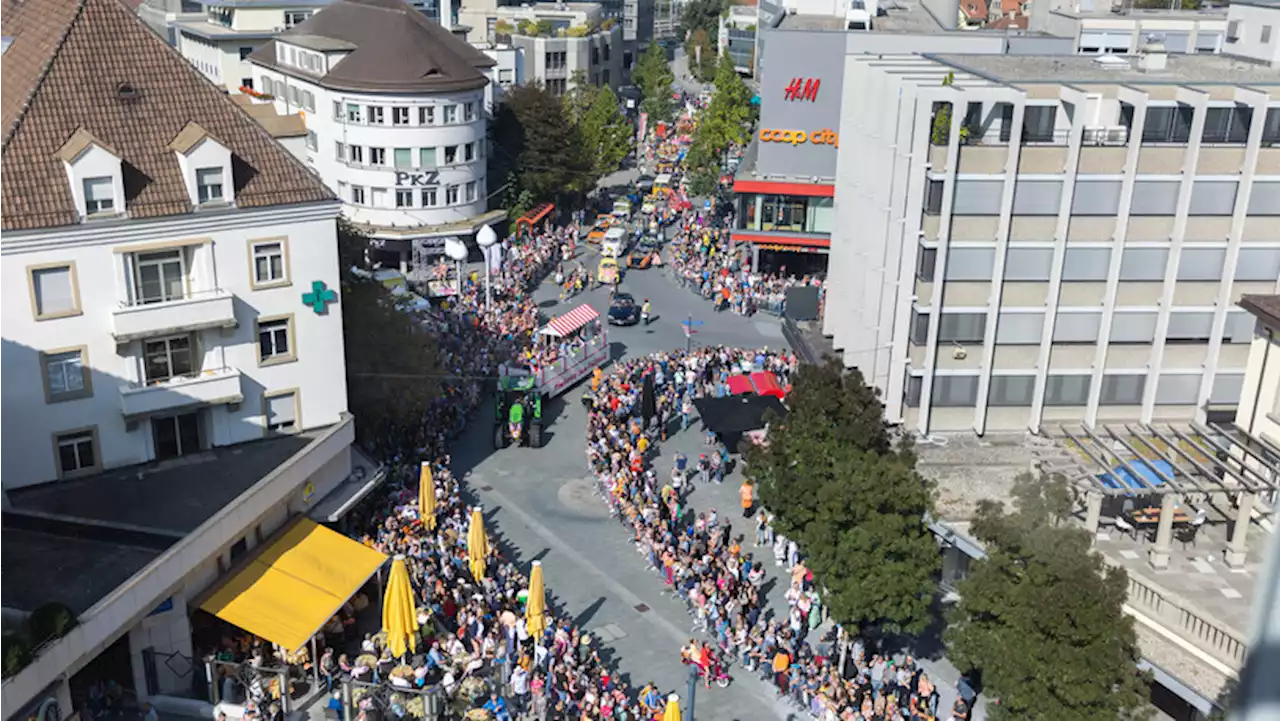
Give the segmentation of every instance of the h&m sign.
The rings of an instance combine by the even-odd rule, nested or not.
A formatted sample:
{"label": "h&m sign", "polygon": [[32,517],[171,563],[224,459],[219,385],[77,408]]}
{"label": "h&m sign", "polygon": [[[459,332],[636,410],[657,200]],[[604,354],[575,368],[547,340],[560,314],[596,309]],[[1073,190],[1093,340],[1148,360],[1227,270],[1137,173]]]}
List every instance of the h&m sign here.
{"label": "h&m sign", "polygon": [[402,187],[410,186],[421,187],[433,187],[438,186],[438,179],[439,175],[438,171],[422,171],[418,172],[400,171],[396,171],[395,176],[395,187]]}
{"label": "h&m sign", "polygon": [[815,102],[821,82],[819,78],[806,78],[796,77],[791,80],[784,90],[784,96],[787,101],[806,101]]}

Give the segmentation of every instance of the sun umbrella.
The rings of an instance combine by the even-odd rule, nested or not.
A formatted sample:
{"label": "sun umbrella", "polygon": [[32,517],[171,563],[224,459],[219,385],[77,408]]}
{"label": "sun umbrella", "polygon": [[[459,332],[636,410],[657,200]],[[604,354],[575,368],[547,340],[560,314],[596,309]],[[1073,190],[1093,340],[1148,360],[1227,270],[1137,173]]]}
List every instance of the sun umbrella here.
{"label": "sun umbrella", "polygon": [[681,713],[679,703],[679,698],[677,694],[671,694],[668,697],[666,706],[662,717],[662,721],[681,721]]}
{"label": "sun umbrella", "polygon": [[393,560],[384,596],[382,614],[382,629],[387,639],[387,646],[395,657],[399,658],[406,653],[416,651],[416,636],[419,628],[410,578],[403,555],[396,555]]}
{"label": "sun umbrella", "polygon": [[429,462],[422,462],[420,473],[419,502],[419,517],[424,526],[430,530],[434,530],[436,526],[436,517],[437,498]]}
{"label": "sun umbrella", "polygon": [[540,561],[533,561],[532,566],[526,610],[527,629],[531,637],[536,639],[541,637],[546,628],[545,607],[545,593],[543,571]]}
{"label": "sun umbrella", "polygon": [[467,537],[467,554],[469,564],[473,577],[478,580],[484,577],[486,566],[486,561],[489,550],[488,538],[484,528],[482,510],[481,506],[474,506],[471,511],[470,525]]}

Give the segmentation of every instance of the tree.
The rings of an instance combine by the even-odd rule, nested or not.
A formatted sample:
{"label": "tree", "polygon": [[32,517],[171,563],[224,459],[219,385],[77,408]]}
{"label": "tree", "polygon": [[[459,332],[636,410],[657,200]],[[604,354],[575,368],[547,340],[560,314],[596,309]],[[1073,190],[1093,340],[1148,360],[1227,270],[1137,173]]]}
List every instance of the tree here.
{"label": "tree", "polygon": [[805,549],[817,582],[826,589],[826,600],[834,618],[841,623],[868,626],[880,631],[921,632],[928,624],[940,557],[925,520],[934,505],[934,485],[914,471],[914,456],[907,447],[894,449],[877,392],[865,384],[858,370],[846,371],[833,361],[825,365],[802,367],[788,397],[790,410],[786,418],[771,425],[768,445],[748,451],[748,467],[757,481],[762,504],[776,515],[778,529]]}
{"label": "tree", "polygon": [[714,92],[708,109],[724,126],[726,138],[730,143],[743,144],[749,139],[750,127],[754,122],[757,108],[752,104],[753,92],[746,84],[735,68],[732,59],[726,54],[720,54],[714,77]]}
{"label": "tree", "polygon": [[641,109],[649,115],[650,122],[669,122],[674,118],[675,105],[672,99],[672,88],[675,78],[666,59],[665,52],[659,43],[651,43],[633,70],[633,80],[640,87],[643,97]]}
{"label": "tree", "polygon": [[595,180],[592,170],[593,162],[583,147],[576,128],[569,122],[562,98],[551,93],[541,86],[530,84],[511,88],[495,122],[492,132],[496,154],[500,154],[516,181],[512,192],[517,196],[527,191],[535,202],[550,200],[565,192],[585,192],[593,187]]}
{"label": "tree", "polygon": [[690,32],[685,44],[685,49],[688,67],[693,75],[702,82],[710,81],[715,74],[717,53],[709,32],[701,28],[696,28]]}
{"label": "tree", "polygon": [[718,35],[720,16],[727,10],[728,4],[725,0],[690,0],[682,5],[680,10],[681,30],[686,37],[697,30],[701,30],[709,36]]}
{"label": "tree", "polygon": [[586,111],[579,126],[579,130],[585,150],[594,161],[593,169],[597,177],[616,171],[631,148],[632,130],[630,124],[620,110],[618,98],[609,86],[597,90],[590,106]]}
{"label": "tree", "polygon": [[590,83],[586,71],[582,69],[572,71],[568,83],[569,89],[564,98],[565,112],[569,121],[575,125],[579,125],[601,89]]}
{"label": "tree", "polygon": [[340,261],[343,273],[341,302],[347,376],[348,406],[355,417],[358,442],[376,453],[380,444],[393,443],[404,434],[414,432],[440,389],[442,373],[438,360],[435,340],[409,313],[401,309],[387,288],[375,280],[349,272],[350,268],[360,265],[369,239],[341,220],[338,232]]}
{"label": "tree", "polygon": [[993,720],[1039,718],[1067,721],[1107,721],[1147,717],[1147,681],[1134,667],[1139,657],[1133,620],[1122,612],[1128,589],[1127,573],[1121,568],[1109,566],[1092,549],[1088,532],[1069,524],[1070,496],[1064,478],[1022,475],[1013,487],[1016,510],[1008,514],[1000,502],[985,501],[979,505],[972,529],[988,554],[957,587],[962,599],[949,616],[950,625],[944,636],[951,660],[964,670],[980,670],[985,688],[1001,702],[988,708]]}

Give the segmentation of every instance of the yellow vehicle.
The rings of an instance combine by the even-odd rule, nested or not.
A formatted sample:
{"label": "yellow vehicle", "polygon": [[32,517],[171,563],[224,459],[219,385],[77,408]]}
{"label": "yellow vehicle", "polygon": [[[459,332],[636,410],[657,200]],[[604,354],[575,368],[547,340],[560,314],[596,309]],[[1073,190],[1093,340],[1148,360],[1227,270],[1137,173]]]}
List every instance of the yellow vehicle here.
{"label": "yellow vehicle", "polygon": [[611,284],[616,285],[620,280],[620,270],[617,258],[607,257],[601,259],[598,267],[597,278],[597,283],[601,285],[606,284]]}

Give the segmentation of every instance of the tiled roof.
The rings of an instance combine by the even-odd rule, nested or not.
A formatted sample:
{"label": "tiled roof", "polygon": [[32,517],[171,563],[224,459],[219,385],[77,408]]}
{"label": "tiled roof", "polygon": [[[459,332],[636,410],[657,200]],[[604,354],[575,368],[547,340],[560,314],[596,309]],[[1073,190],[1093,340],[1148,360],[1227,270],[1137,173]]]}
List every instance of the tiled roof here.
{"label": "tiled roof", "polygon": [[[479,68],[493,67],[496,61],[455,36],[439,24],[427,19],[420,11],[401,0],[339,0],[282,35],[275,41],[265,43],[249,56],[252,62],[284,73],[301,77],[329,89],[358,92],[450,92],[483,88],[489,82]],[[276,62],[276,41],[319,50],[354,47],[322,77],[315,77],[294,68]]]}
{"label": "tiled roof", "polygon": [[76,224],[79,220],[62,160],[57,156],[73,139],[95,141],[123,159],[126,206],[130,218],[152,218],[193,212],[174,151],[168,146],[192,123],[232,151],[237,207],[260,207],[328,201],[334,197],[318,178],[271,138],[270,134],[148,28],[119,0],[3,0],[3,35],[14,39],[3,58],[3,156],[0,171],[0,213],[3,230],[30,229]]}
{"label": "tiled roof", "polygon": [[988,6],[986,0],[962,0],[960,7],[961,10],[969,20],[986,21],[988,14]]}
{"label": "tiled roof", "polygon": [[1239,305],[1250,312],[1268,327],[1274,330],[1280,330],[1280,295],[1245,294],[1241,299]]}

